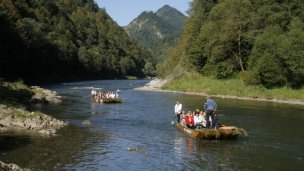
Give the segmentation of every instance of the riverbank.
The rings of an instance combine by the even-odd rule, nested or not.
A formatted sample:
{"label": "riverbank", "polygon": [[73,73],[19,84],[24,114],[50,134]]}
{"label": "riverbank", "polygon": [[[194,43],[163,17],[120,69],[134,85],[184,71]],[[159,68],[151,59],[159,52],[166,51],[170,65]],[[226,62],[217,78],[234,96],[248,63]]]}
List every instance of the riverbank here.
{"label": "riverbank", "polygon": [[0,104],[0,132],[14,131],[25,130],[38,133],[44,135],[55,135],[57,130],[62,127],[67,125],[67,124],[48,115],[40,112],[30,112],[20,107],[10,107],[6,105]]}
{"label": "riverbank", "polygon": [[3,171],[30,171],[30,169],[23,169],[21,168],[17,165],[12,163],[8,164],[4,163],[5,162],[0,161],[0,170]]}
{"label": "riverbank", "polygon": [[152,80],[148,83],[142,87],[135,88],[136,90],[149,91],[155,91],[177,93],[192,95],[206,96],[211,95],[214,97],[232,99],[259,101],[280,103],[302,105],[304,105],[304,90],[292,90],[284,88],[280,89],[276,89],[268,90],[262,87],[255,86],[245,86],[241,80],[228,80],[223,81],[213,80],[209,78],[197,77],[188,77],[186,78],[181,78],[173,80],[161,79],[156,79]]}
{"label": "riverbank", "polygon": [[54,103],[59,103],[62,101],[60,96],[58,96],[56,92],[52,91],[36,86],[29,87],[21,82],[0,82],[0,132],[15,131],[24,130],[36,133],[43,135],[55,135],[57,130],[67,125],[67,123],[56,119],[46,114],[40,112],[34,111],[28,111],[27,106],[34,103],[41,103],[45,104]]}

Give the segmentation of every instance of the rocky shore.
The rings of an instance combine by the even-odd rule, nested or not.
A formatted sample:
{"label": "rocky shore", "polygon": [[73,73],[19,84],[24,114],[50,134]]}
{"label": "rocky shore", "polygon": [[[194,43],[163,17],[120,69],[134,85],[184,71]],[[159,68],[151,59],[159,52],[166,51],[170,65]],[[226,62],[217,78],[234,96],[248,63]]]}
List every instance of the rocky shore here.
{"label": "rocky shore", "polygon": [[40,112],[31,112],[26,110],[26,106],[30,104],[37,103],[49,104],[50,103],[59,103],[62,101],[60,96],[58,96],[56,92],[52,91],[36,86],[29,87],[22,83],[18,82],[11,83],[7,82],[1,82],[0,91],[1,102],[0,105],[0,132],[15,131],[24,130],[36,133],[43,135],[55,135],[57,130],[62,127],[67,125],[67,123],[56,119],[51,116],[44,114]]}
{"label": "rocky shore", "polygon": [[34,93],[34,94],[31,98],[30,102],[33,103],[61,103],[62,101],[62,100],[61,96],[58,95],[56,91],[52,91],[47,89],[42,88],[38,86],[32,86],[29,88],[31,88]]}
{"label": "rocky shore", "polygon": [[25,170],[21,168],[17,165],[12,163],[11,164],[7,164],[1,161],[0,162],[0,170],[3,171],[23,171]]}
{"label": "rocky shore", "polygon": [[[150,91],[169,92],[174,93],[178,93],[192,95],[207,96],[211,94],[204,93],[194,92],[170,91],[171,90],[162,90],[161,88],[164,84],[168,82],[168,80],[166,79],[153,79],[142,87],[135,88],[135,90]],[[248,100],[257,101],[261,101],[272,102],[289,104],[304,105],[304,101],[296,100],[288,100],[270,99],[266,99],[251,97],[242,97],[226,95],[212,95],[214,97],[231,99]]]}
{"label": "rocky shore", "polygon": [[148,83],[143,86],[144,87],[138,87],[134,89],[136,90],[151,91],[159,91],[170,92],[172,91],[162,90],[161,91],[161,87],[169,80],[165,79],[154,79],[152,80]]}
{"label": "rocky shore", "polygon": [[[21,82],[0,82],[0,133],[12,131],[12,132],[21,131],[25,133],[36,133],[43,136],[51,136],[55,135],[58,129],[67,125],[67,123],[54,118],[46,114],[39,112],[31,112],[26,110],[27,105],[35,103],[41,103],[45,104],[58,103],[62,102],[61,97],[57,95],[56,91],[52,91],[36,86],[29,87]],[[28,169],[23,169],[13,163],[9,164],[0,161],[0,170],[7,171],[17,171],[30,170]]]}
{"label": "rocky shore", "polygon": [[24,109],[20,108],[10,107],[2,104],[1,106],[0,104],[0,131],[2,132],[6,131],[23,130],[30,130],[45,135],[54,135],[56,132],[56,130],[62,127],[67,125],[67,123],[63,122],[45,114],[38,112],[29,112]]}

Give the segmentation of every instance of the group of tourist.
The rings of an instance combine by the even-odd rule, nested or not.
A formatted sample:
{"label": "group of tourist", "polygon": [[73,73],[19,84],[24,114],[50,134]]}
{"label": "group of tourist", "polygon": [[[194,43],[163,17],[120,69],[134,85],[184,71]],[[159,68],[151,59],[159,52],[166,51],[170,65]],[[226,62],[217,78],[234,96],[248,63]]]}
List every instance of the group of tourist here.
{"label": "group of tourist", "polygon": [[182,111],[182,105],[179,100],[177,100],[174,111],[177,118],[177,123],[179,123],[189,128],[193,129],[210,128],[217,129],[218,125],[218,117],[216,113],[216,110],[217,106],[215,102],[211,97],[212,96],[208,96],[206,102],[204,103],[203,110],[196,109],[194,112],[190,111],[186,113],[183,109]]}
{"label": "group of tourist", "polygon": [[98,100],[103,99],[112,99],[119,98],[119,94],[120,90],[116,90],[115,94],[114,92],[107,92],[97,91],[94,89],[92,89],[91,94],[92,99]]}

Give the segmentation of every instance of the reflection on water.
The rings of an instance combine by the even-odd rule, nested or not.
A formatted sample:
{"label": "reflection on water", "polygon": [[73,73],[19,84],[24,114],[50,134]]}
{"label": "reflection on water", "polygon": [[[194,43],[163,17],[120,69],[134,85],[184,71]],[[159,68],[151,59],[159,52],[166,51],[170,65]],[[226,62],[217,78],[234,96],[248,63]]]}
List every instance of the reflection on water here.
{"label": "reflection on water", "polygon": [[[193,139],[177,129],[171,123],[174,118],[173,109],[176,99],[180,99],[183,104],[185,110],[193,110],[197,108],[202,108],[205,98],[203,97],[169,93],[136,91],[132,88],[145,84],[145,80],[109,80],[105,81],[93,81],[59,84],[48,87],[59,92],[63,97],[64,103],[52,105],[32,105],[32,110],[41,110],[46,113],[50,113],[55,117],[69,122],[71,126],[61,129],[58,136],[45,139],[35,135],[10,133],[0,135],[0,160],[9,163],[13,162],[21,166],[37,170],[299,170],[303,168],[304,135],[300,129],[304,120],[304,108],[299,106],[261,102],[243,101],[229,99],[215,99],[219,107],[220,122],[245,128],[250,137],[226,141],[209,141]],[[92,87],[96,87],[106,90],[113,90],[120,89],[122,97],[126,99],[126,103],[118,104],[107,104],[91,103],[89,94]],[[89,121],[91,126],[83,125],[83,121]]]}
{"label": "reflection on water", "polygon": [[[18,144],[21,146],[19,148],[9,149],[11,151],[4,151],[8,149],[1,148],[1,153],[4,158],[4,161],[15,162],[24,167],[29,167],[34,170],[42,170],[62,168],[69,164],[73,164],[80,161],[86,150],[89,150],[94,147],[96,140],[101,141],[104,139],[103,135],[98,134],[90,132],[88,129],[71,126],[59,130],[59,135],[54,137],[47,138],[35,137],[20,137]],[[7,143],[9,142],[1,140],[1,144]],[[93,135],[95,142],[90,139]],[[12,139],[9,143],[15,142]],[[15,146],[17,144],[11,144]]]}
{"label": "reflection on water", "polygon": [[188,138],[186,144],[186,148],[188,155],[192,155],[193,153],[193,149],[194,151],[193,147],[194,149],[193,139]]}

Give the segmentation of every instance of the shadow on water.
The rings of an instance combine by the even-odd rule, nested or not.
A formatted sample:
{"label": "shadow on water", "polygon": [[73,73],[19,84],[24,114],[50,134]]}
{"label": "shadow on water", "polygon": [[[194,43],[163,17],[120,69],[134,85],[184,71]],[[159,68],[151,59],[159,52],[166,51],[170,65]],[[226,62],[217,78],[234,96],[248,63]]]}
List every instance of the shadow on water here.
{"label": "shadow on water", "polygon": [[[20,137],[10,137],[1,138],[1,156],[0,160],[9,162],[13,162],[17,164],[22,167],[26,167],[35,170],[61,170],[66,167],[66,165],[72,164],[79,162],[80,158],[85,155],[84,153],[88,150],[95,147],[98,142],[102,141],[106,138],[103,134],[90,131],[90,128],[87,127],[70,126],[63,128],[59,131],[57,136],[48,138],[24,136]],[[6,143],[12,145],[5,145]]]}
{"label": "shadow on water", "polygon": [[32,140],[30,136],[21,135],[17,135],[12,132],[11,133],[7,133],[3,134],[0,135],[0,152],[2,155],[8,152],[22,148],[22,147],[32,143]]}

